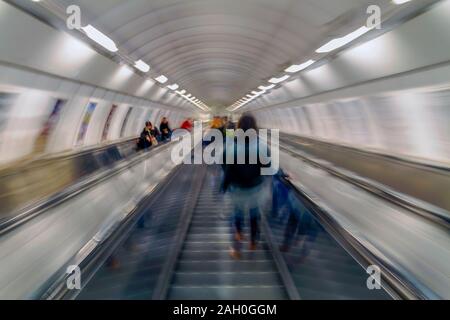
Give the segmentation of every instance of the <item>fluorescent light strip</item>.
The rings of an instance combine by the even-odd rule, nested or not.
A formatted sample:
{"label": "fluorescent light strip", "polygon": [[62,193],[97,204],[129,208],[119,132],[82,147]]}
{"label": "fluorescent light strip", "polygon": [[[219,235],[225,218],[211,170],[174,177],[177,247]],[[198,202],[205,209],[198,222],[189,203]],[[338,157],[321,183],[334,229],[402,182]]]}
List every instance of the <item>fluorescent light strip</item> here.
{"label": "fluorescent light strip", "polygon": [[146,73],[150,70],[150,66],[148,64],[141,60],[139,60],[135,62],[134,66],[139,70],[145,73]]}
{"label": "fluorescent light strip", "polygon": [[259,86],[258,89],[265,91],[269,90],[275,87],[275,86],[276,85],[272,84],[268,86]]}
{"label": "fluorescent light strip", "polygon": [[104,34],[91,25],[87,25],[87,26],[81,28],[89,38],[106,49],[112,52],[116,52],[119,50],[118,49],[114,41]]}
{"label": "fluorescent light strip", "polygon": [[291,76],[288,75],[284,75],[284,76],[277,78],[272,78],[269,80],[267,81],[273,84],[277,84],[282,82],[286,80]]}
{"label": "fluorescent light strip", "polygon": [[162,75],[161,75],[156,78],[154,79],[157,81],[162,84],[166,83],[168,80],[168,78],[166,76]]}
{"label": "fluorescent light strip", "polygon": [[260,91],[259,92],[257,91],[252,91],[251,93],[258,96],[265,93],[265,90]]}
{"label": "fluorescent light strip", "polygon": [[171,90],[177,90],[179,87],[179,85],[175,83],[175,84],[170,85],[166,86]]}
{"label": "fluorescent light strip", "polygon": [[291,73],[295,73],[305,69],[315,63],[315,60],[308,60],[307,62],[297,65],[292,65],[286,69],[285,68],[285,72]]}
{"label": "fluorescent light strip", "polygon": [[318,53],[327,53],[335,50],[351,42],[371,30],[371,29],[365,26],[363,26],[358,29],[354,31],[343,37],[334,39],[330,41],[315,51]]}
{"label": "fluorescent light strip", "polygon": [[412,1],[410,0],[392,0],[393,3],[399,5]]}

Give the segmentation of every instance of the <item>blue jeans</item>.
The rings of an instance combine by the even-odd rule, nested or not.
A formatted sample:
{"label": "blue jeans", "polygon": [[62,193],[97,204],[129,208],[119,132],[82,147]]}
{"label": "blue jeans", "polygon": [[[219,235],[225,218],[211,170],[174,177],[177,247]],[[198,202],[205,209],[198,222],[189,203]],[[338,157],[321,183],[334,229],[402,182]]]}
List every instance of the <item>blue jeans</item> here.
{"label": "blue jeans", "polygon": [[241,245],[239,241],[236,240],[235,236],[236,232],[242,235],[247,213],[249,215],[250,229],[250,239],[253,244],[259,240],[259,222],[261,213],[260,211],[261,201],[264,197],[264,186],[258,186],[253,188],[247,189],[235,188],[231,187],[231,196],[234,206],[234,214],[232,218],[231,226],[232,228],[233,246],[235,250],[239,250]]}

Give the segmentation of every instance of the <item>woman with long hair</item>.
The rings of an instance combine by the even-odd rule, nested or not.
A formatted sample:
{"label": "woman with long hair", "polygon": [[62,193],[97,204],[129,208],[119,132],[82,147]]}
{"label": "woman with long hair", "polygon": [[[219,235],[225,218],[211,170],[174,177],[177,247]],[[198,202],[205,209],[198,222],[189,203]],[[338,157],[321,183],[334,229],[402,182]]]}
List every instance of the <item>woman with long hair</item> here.
{"label": "woman with long hair", "polygon": [[[261,174],[261,168],[267,166],[260,163],[259,156],[259,145],[258,130],[255,118],[249,114],[244,114],[240,119],[237,126],[236,136],[234,138],[235,144],[227,145],[224,157],[226,161],[226,154],[233,151],[229,149],[234,147],[234,160],[232,164],[225,162],[224,169],[224,177],[222,189],[229,192],[234,206],[234,214],[232,226],[233,230],[233,246],[230,253],[233,258],[240,259],[240,250],[242,245],[244,224],[248,215],[250,224],[250,241],[249,250],[255,250],[257,246],[257,242],[259,238],[259,231],[260,209],[266,199],[265,185],[263,177]],[[244,138],[239,139],[239,135],[244,135]],[[241,159],[246,159],[243,163]],[[256,161],[251,161],[251,159],[256,159]]]}

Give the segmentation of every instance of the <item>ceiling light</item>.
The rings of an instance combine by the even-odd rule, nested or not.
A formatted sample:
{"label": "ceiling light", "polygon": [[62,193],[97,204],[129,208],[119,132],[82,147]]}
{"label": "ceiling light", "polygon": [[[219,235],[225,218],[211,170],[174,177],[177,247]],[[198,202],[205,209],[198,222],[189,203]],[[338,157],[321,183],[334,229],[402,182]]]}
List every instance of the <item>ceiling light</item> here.
{"label": "ceiling light", "polygon": [[268,86],[259,86],[258,89],[266,91],[271,89],[275,87],[275,86],[276,85],[272,84]]}
{"label": "ceiling light", "polygon": [[177,90],[179,87],[179,85],[175,83],[176,84],[174,84],[167,86],[170,90]]}
{"label": "ceiling light", "polygon": [[158,76],[160,77],[155,78],[155,80],[162,84],[166,83],[168,80],[168,78],[166,76],[162,75]]}
{"label": "ceiling light", "polygon": [[290,77],[289,75],[285,75],[279,78],[272,78],[269,80],[267,81],[273,84],[277,84],[282,82],[286,80]]}
{"label": "ceiling light", "polygon": [[257,91],[252,91],[251,93],[257,96],[264,94],[266,92],[264,90],[260,91],[259,92]]}
{"label": "ceiling light", "polygon": [[108,50],[112,52],[116,52],[119,50],[114,42],[114,41],[98,30],[92,26],[91,25],[87,25],[86,27],[81,28],[89,38]]}
{"label": "ceiling light", "polygon": [[399,5],[406,3],[412,0],[392,0],[393,3]]}
{"label": "ceiling light", "polygon": [[305,69],[311,65],[315,63],[315,60],[308,60],[307,62],[297,65],[291,65],[289,68],[285,69],[285,72],[291,73],[295,73]]}
{"label": "ceiling light", "polygon": [[371,29],[365,26],[363,26],[358,29],[354,31],[343,37],[334,39],[330,41],[315,51],[318,53],[325,53],[330,52],[339,48],[351,42],[366,33]]}
{"label": "ceiling light", "polygon": [[139,61],[136,61],[134,66],[139,70],[145,73],[149,71],[150,70],[150,66],[148,64],[141,60],[137,60]]}

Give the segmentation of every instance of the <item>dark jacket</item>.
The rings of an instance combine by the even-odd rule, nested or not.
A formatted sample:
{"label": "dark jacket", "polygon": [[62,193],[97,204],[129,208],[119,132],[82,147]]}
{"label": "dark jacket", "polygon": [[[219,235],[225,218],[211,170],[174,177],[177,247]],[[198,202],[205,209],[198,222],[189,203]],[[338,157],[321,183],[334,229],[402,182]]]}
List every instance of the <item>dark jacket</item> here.
{"label": "dark jacket", "polygon": [[168,122],[164,123],[161,123],[160,126],[160,132],[162,136],[169,136],[171,132],[171,130]]}
{"label": "dark jacket", "polygon": [[140,136],[138,143],[138,149],[145,149],[151,147],[152,144],[151,141],[149,141],[151,137],[152,136],[151,131],[146,128],[144,128]]}
{"label": "dark jacket", "polygon": [[[259,143],[251,147],[248,141],[246,141],[245,150],[238,150],[237,144],[237,140],[235,137],[234,154],[234,164],[226,164],[226,148],[223,156],[224,166],[223,164],[224,174],[224,178],[222,186],[222,190],[225,191],[232,185],[241,188],[252,188],[257,186],[263,182],[263,176],[261,176],[261,168],[270,166],[270,164],[264,165],[259,161]],[[254,153],[256,149],[257,164],[250,164],[249,159],[250,149]],[[245,164],[237,164],[238,152],[245,152]]]}

